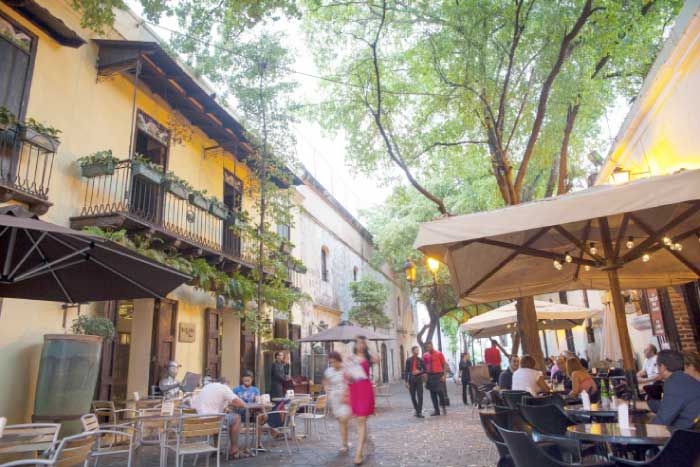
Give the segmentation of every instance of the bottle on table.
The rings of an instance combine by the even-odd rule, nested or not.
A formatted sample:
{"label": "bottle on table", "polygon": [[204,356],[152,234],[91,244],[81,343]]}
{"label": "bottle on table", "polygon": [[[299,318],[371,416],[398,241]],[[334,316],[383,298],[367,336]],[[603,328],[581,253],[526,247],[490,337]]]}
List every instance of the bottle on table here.
{"label": "bottle on table", "polygon": [[603,409],[608,409],[610,406],[610,398],[607,383],[605,379],[601,379],[600,395],[601,394],[600,400],[600,404]]}

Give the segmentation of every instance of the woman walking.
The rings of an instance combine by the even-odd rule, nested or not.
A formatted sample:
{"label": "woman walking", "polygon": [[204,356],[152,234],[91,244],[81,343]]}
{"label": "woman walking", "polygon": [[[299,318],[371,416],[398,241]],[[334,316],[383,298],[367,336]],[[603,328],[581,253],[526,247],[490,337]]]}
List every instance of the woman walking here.
{"label": "woman walking", "polygon": [[334,416],[338,419],[340,432],[341,442],[340,452],[345,453],[349,451],[348,438],[348,424],[351,413],[351,410],[348,404],[348,388],[341,355],[337,352],[333,351],[328,354],[329,367],[324,374],[324,384],[329,403]]}
{"label": "woman walking", "polygon": [[358,419],[358,446],[354,462],[355,465],[361,465],[363,461],[363,451],[367,436],[367,417],[374,414],[375,406],[375,399],[373,387],[369,377],[371,364],[375,363],[368,350],[367,338],[363,336],[358,336],[355,343],[353,354],[350,358],[347,373],[350,379],[349,392],[352,414]]}

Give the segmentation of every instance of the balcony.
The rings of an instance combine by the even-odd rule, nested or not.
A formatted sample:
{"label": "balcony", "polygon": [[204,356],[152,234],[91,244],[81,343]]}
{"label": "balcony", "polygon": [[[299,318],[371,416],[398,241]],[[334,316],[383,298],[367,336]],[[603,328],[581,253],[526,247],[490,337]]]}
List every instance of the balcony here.
{"label": "balcony", "polygon": [[149,180],[139,169],[139,164],[128,160],[118,162],[110,173],[83,178],[83,203],[80,215],[71,218],[71,227],[79,229],[89,226],[126,230],[133,233],[142,233],[160,241],[154,242],[154,248],[174,248],[186,257],[203,257],[229,271],[241,267],[248,269],[253,267],[255,259],[251,245],[247,245],[231,229],[235,221],[231,212],[226,213],[226,218],[213,214],[211,210],[196,205],[188,199],[186,194],[171,191],[165,184]]}
{"label": "balcony", "polygon": [[48,196],[54,158],[57,144],[53,141],[35,133],[28,129],[20,126],[0,126],[0,202],[5,202],[13,200],[27,204],[32,212],[40,215],[46,213],[52,204],[48,200]]}

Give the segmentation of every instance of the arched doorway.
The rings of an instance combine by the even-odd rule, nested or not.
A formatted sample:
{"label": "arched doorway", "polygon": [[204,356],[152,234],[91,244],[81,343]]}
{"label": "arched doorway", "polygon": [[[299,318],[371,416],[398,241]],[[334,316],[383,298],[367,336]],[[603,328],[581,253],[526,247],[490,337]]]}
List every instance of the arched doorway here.
{"label": "arched doorway", "polygon": [[382,373],[382,383],[388,383],[389,379],[388,365],[387,350],[386,344],[383,343],[381,346],[381,351]]}

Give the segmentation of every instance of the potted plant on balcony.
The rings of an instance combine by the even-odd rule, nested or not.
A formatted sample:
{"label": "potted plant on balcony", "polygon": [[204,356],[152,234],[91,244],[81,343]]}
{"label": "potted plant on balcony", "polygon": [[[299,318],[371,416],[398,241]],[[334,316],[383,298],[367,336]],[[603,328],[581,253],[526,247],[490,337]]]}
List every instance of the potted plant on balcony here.
{"label": "potted plant on balcony", "polygon": [[139,177],[158,185],[162,184],[165,176],[164,168],[160,165],[154,163],[144,156],[137,153],[133,159],[131,167],[132,169],[132,176]]}
{"label": "potted plant on balcony", "polygon": [[210,201],[206,196],[207,190],[193,190],[189,195],[189,199],[191,204],[203,210],[208,211],[210,205]]}
{"label": "potted plant on balcony", "polygon": [[192,189],[191,185],[186,181],[175,174],[171,171],[168,171],[165,175],[164,188],[169,192],[178,198],[186,201],[189,197],[190,193]]}
{"label": "potted plant on balcony", "polygon": [[19,124],[21,139],[39,147],[43,149],[47,152],[56,152],[60,144],[60,139],[59,137],[61,130],[45,125],[30,117],[26,122]]}
{"label": "potted plant on balcony", "polygon": [[291,340],[286,338],[273,338],[262,343],[261,345],[264,351],[270,352],[285,351],[292,351],[298,349],[298,344]]}
{"label": "potted plant on balcony", "polygon": [[61,418],[66,420],[61,432],[68,433],[79,430],[79,415],[89,412],[100,370],[101,352],[103,340],[112,338],[114,334],[114,327],[111,321],[102,317],[90,317],[82,315],[73,321],[72,330],[73,334],[48,334],[44,336],[44,343],[41,355],[34,406],[34,417],[41,419]]}
{"label": "potted plant on balcony", "polygon": [[211,197],[209,200],[210,205],[209,206],[209,212],[213,215],[219,219],[224,220],[228,219],[229,213],[229,209],[227,205],[219,200],[215,197]]}
{"label": "potted plant on balcony", "polygon": [[91,178],[106,175],[113,175],[117,164],[120,161],[115,157],[114,157],[111,150],[105,150],[103,151],[98,151],[90,155],[79,158],[77,162],[80,166],[81,170],[81,175],[86,178]]}
{"label": "potted plant on balcony", "polygon": [[15,117],[7,108],[0,106],[0,130],[5,130],[16,125],[16,121]]}

